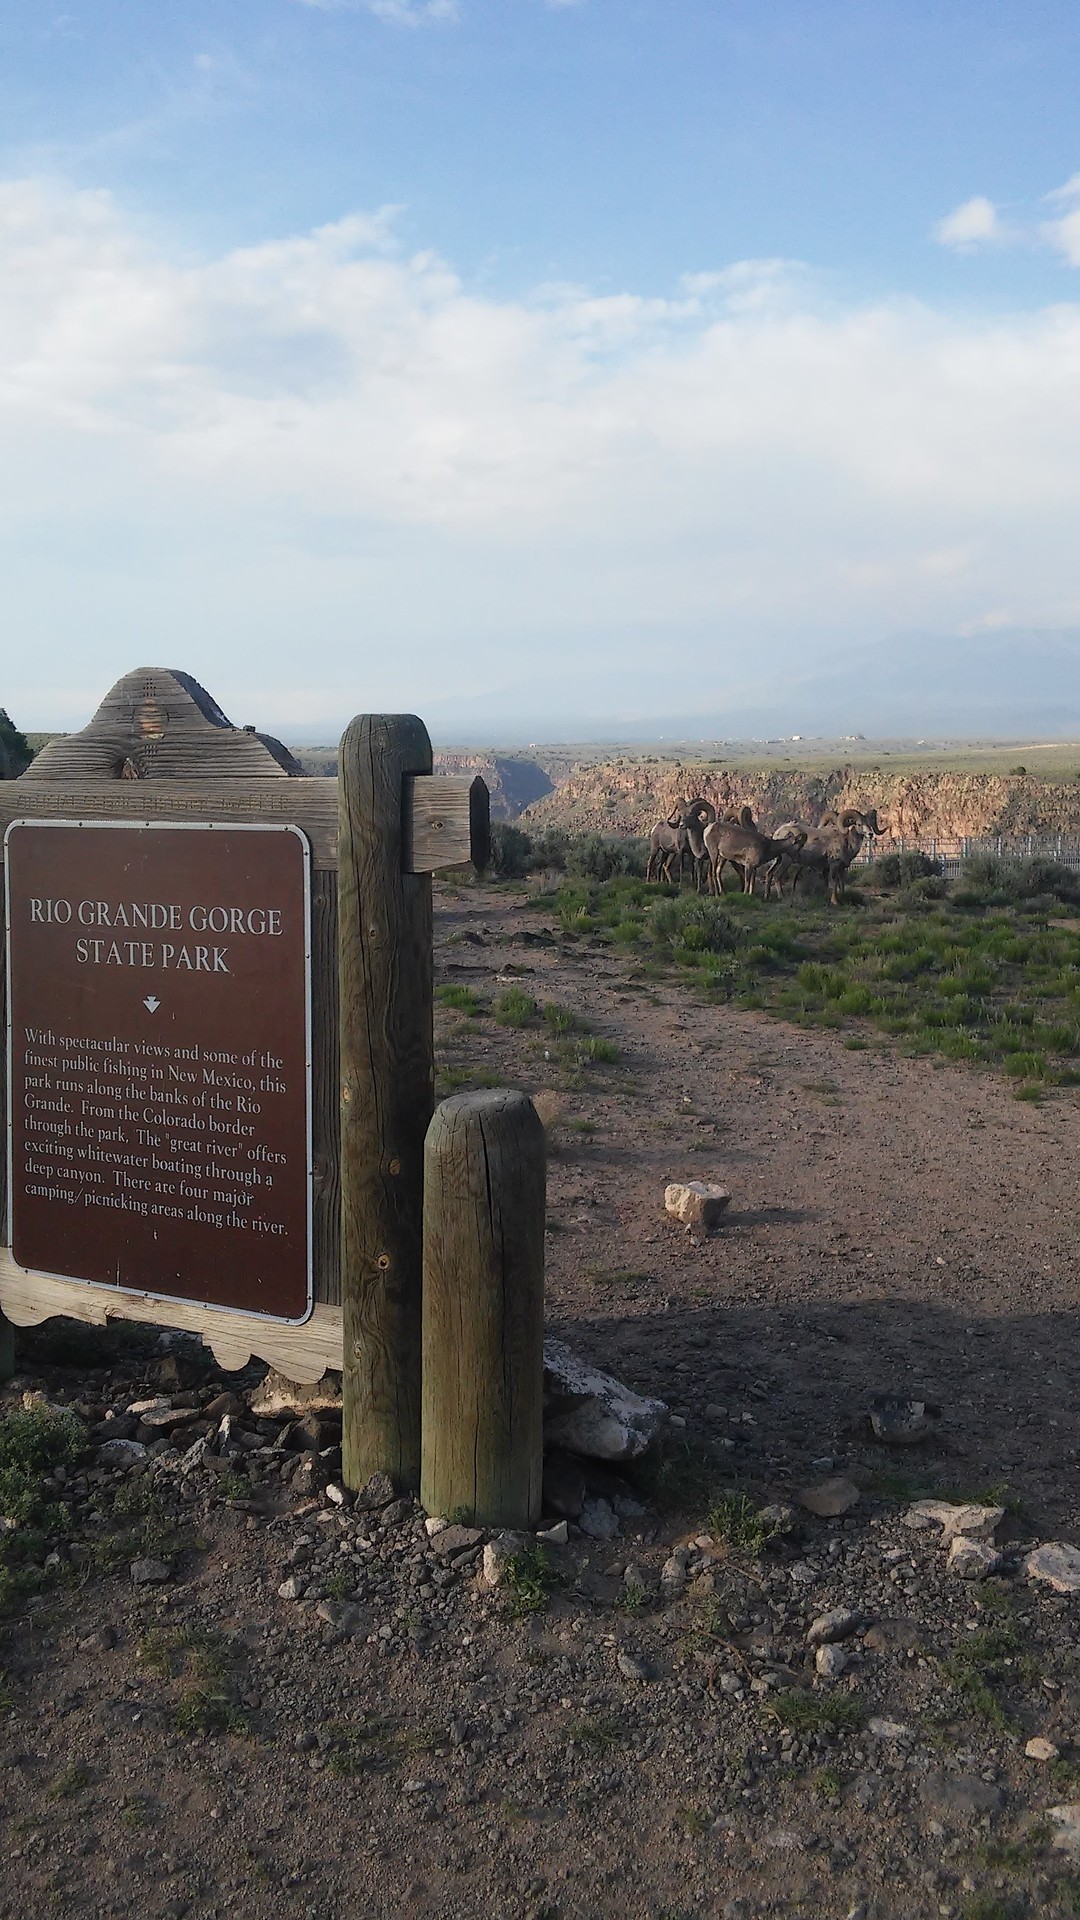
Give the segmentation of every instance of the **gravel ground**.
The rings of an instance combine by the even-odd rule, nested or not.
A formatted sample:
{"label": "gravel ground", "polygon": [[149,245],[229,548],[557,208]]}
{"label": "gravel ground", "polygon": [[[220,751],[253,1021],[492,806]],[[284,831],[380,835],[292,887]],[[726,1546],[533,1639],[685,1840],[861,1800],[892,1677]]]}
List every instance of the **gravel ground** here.
{"label": "gravel ground", "polygon": [[[630,1478],[587,1467],[594,1537],[579,1530],[486,1585],[483,1537],[428,1531],[421,1512],[376,1485],[355,1505],[334,1500],[339,1422],[332,1408],[270,1418],[251,1409],[260,1370],[225,1378],[186,1344],[123,1329],[107,1337],[55,1326],[25,1337],[5,1408],[34,1393],[77,1410],[88,1444],[54,1490],[72,1517],[51,1582],[8,1623],[2,1650],[3,1914],[192,1916],[470,1916],[876,1920],[1080,1912],[1080,1868],[1049,1809],[1080,1801],[1076,1622],[1080,1599],[1027,1576],[1024,1557],[1040,1541],[1080,1542],[1076,1476],[1077,1275],[1072,1222],[1080,1111],[1072,1094],[1022,1106],[1000,1079],[728,1010],[701,1008],[671,983],[635,982],[628,963],[558,938],[523,894],[446,892],[439,916],[441,977],[490,1000],[512,982],[581,1016],[622,1050],[620,1063],[585,1063],[539,1023],[516,1029],[444,1011],[441,1060],[544,1095],[550,1135],[549,1321],[553,1332],[674,1412],[664,1464]],[[988,1578],[951,1571],[940,1524],[912,1525],[924,1496],[996,1507]],[[719,1180],[734,1194],[722,1231],[700,1240],[662,1215],[665,1182]],[[877,1442],[868,1412],[879,1394],[926,1405],[926,1436],[913,1446]],[[580,1504],[581,1480],[566,1460],[549,1477],[549,1522]]]}

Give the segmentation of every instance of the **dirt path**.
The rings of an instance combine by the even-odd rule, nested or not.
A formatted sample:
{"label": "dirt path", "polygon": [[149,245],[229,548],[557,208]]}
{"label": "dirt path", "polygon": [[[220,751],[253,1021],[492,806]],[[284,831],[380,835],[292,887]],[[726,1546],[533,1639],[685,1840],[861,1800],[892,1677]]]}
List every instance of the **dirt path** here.
{"label": "dirt path", "polygon": [[[550,1172],[549,1315],[594,1355],[699,1417],[746,1374],[770,1389],[757,1421],[762,1454],[776,1442],[792,1471],[831,1448],[868,1389],[911,1391],[944,1404],[943,1453],[957,1482],[1010,1480],[1048,1526],[1078,1525],[1076,1393],[1080,1376],[1080,1264],[1076,1220],[1080,1101],[1066,1093],[1038,1107],[1016,1101],[1003,1077],[902,1054],[885,1040],[851,1051],[838,1032],[796,1029],[767,1015],[698,1005],[673,982],[627,992],[628,962],[600,952],[519,942],[551,922],[506,894],[452,903],[446,915],[445,976],[496,993],[500,977],[574,1009],[621,1047],[625,1066],[593,1073],[588,1091],[563,1094],[565,1118],[596,1123],[594,1136],[559,1127]],[[486,1024],[475,1057],[511,1084],[556,1091],[565,1077],[543,1038]],[[664,1183],[692,1177],[719,1181],[734,1195],[722,1234],[696,1246],[661,1214]],[[453,933],[482,928],[487,950],[455,944]]]}
{"label": "dirt path", "polygon": [[[72,1580],[25,1605],[2,1644],[0,1915],[272,1920],[691,1920],[986,1920],[1074,1912],[1080,1873],[1031,1824],[1052,1803],[1080,1798],[1076,1605],[1010,1573],[979,1588],[948,1573],[935,1537],[910,1532],[894,1482],[908,1479],[968,1497],[1008,1483],[1003,1539],[1080,1539],[1077,1472],[1078,1285],[1073,1190],[1080,1153],[1080,1108],[1072,1095],[1018,1104],[1002,1079],[722,1008],[697,1007],[671,982],[635,985],[627,962],[546,936],[544,913],[510,891],[446,891],[437,917],[439,977],[491,1001],[511,984],[571,1010],[621,1049],[618,1064],[569,1064],[549,1028],[440,1012],[443,1064],[551,1096],[549,1318],[554,1329],[640,1390],[667,1398],[690,1448],[709,1441],[733,1488],[775,1504],[834,1471],[854,1477],[863,1497],[843,1519],[800,1518],[763,1558],[703,1532],[703,1509],[628,1508],[613,1540],[570,1537],[545,1609],[525,1618],[476,1582],[479,1545],[443,1561],[407,1502],[362,1513],[320,1497],[334,1431],[306,1440],[239,1410],[251,1453],[185,1472],[177,1445],[137,1472],[80,1468],[63,1489],[73,1514]],[[4,1403],[33,1388],[77,1404],[90,1424],[169,1384],[186,1434],[215,1431],[206,1408],[229,1381],[151,1339],[74,1363],[40,1335]],[[149,1486],[150,1509],[170,1540],[160,1584],[89,1570],[122,1502],[134,1513]],[[865,1402],[878,1389],[939,1403],[941,1431],[917,1450],[870,1445]],[[670,1178],[719,1179],[734,1195],[723,1231],[699,1244],[662,1214]],[[829,1607],[849,1608],[847,1672],[822,1692],[806,1640],[809,1621]],[[658,1573],[681,1540],[686,1581],[658,1592]],[[1056,1773],[1023,1754],[1036,1733],[1060,1750]],[[812,1708],[794,1725],[781,1704],[791,1689]]]}

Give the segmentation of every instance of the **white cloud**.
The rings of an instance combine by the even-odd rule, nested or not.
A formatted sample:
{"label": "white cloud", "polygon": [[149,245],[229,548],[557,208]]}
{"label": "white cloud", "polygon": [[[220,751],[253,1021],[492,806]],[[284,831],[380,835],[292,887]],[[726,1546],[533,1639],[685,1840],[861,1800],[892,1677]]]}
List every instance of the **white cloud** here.
{"label": "white cloud", "polygon": [[417,27],[428,23],[455,22],[460,18],[459,0],[299,0],[299,4],[306,6],[313,10],[327,12],[348,12],[363,11],[391,24],[409,27]]}
{"label": "white cloud", "polygon": [[1069,209],[1056,220],[1044,223],[1039,230],[1043,239],[1064,257],[1067,263],[1073,266],[1080,266],[1080,173],[1076,173],[1058,189],[1047,196],[1048,200]]}
{"label": "white cloud", "polygon": [[998,243],[1008,237],[994,203],[984,196],[974,196],[959,206],[934,227],[934,236],[940,244],[961,251],[970,251],[982,245]]}
{"label": "white cloud", "polygon": [[[4,669],[3,702],[29,725],[59,718],[60,689],[84,706],[143,655],[164,653],[203,677],[225,704],[257,684],[260,720],[336,714],[357,705],[424,705],[445,693],[543,676],[571,714],[575,673],[653,674],[656,652],[690,663],[701,692],[747,659],[755,664],[911,626],[958,632],[1006,605],[1020,622],[1052,626],[1080,619],[1073,553],[1080,505],[1080,306],[971,322],[910,300],[843,306],[821,296],[808,269],[768,260],[687,276],[670,300],[560,286],[521,300],[477,295],[435,254],[396,251],[392,213],[358,216],[199,262],[148,239],[110,196],[34,180],[0,185],[0,518],[6,630],[21,637]],[[684,670],[674,665],[671,691],[670,709],[684,704]]]}

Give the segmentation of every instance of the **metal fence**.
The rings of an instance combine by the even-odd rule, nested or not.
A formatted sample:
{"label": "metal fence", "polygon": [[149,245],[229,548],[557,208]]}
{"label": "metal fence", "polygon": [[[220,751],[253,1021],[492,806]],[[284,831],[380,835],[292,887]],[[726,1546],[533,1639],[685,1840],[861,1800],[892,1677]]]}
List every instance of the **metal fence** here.
{"label": "metal fence", "polygon": [[1000,859],[1020,861],[1038,859],[1048,860],[1080,872],[1080,837],[1060,834],[1008,835],[945,837],[898,837],[885,844],[880,841],[864,844],[856,864],[865,864],[886,853],[920,852],[940,862],[943,872],[950,877],[958,874],[967,860],[977,856],[990,855]]}

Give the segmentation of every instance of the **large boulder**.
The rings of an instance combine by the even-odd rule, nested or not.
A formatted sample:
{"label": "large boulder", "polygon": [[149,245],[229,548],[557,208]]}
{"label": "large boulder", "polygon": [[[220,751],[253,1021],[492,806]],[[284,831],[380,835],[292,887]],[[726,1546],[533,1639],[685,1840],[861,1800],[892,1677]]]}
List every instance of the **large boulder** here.
{"label": "large boulder", "polygon": [[549,1339],[544,1342],[544,1447],[561,1448],[585,1457],[622,1462],[640,1457],[656,1442],[668,1418],[668,1406],[661,1400],[642,1397],[609,1375],[586,1364],[561,1341]]}

